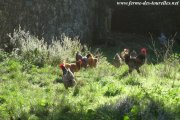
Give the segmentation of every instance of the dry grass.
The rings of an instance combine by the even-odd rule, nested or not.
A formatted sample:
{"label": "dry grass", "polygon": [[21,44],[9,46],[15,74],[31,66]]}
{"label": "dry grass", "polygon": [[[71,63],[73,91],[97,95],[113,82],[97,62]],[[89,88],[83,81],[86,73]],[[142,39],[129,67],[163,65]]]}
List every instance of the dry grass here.
{"label": "dry grass", "polygon": [[86,45],[82,45],[79,40],[78,37],[76,37],[72,39],[68,37],[63,34],[59,40],[57,39],[53,39],[51,44],[49,45],[46,43],[44,39],[40,39],[40,40],[36,37],[32,35],[27,31],[21,29],[21,27],[18,28],[20,29],[14,31],[13,33],[8,35],[10,37],[10,41],[13,47],[14,47],[13,51],[14,55],[20,55],[22,58],[32,62],[36,64],[45,63],[52,64],[56,64],[61,62],[64,60],[71,61],[71,58],[74,58],[76,51],[80,51],[81,50],[83,46],[87,46]]}

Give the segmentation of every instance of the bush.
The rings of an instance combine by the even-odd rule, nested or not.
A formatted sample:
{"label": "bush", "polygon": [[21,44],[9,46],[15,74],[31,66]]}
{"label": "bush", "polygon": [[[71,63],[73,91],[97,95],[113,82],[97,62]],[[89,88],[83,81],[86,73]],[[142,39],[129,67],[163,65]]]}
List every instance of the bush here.
{"label": "bush", "polygon": [[[159,44],[161,43],[155,42],[155,41],[152,36],[151,34],[151,40],[152,42],[150,46],[148,46],[152,49],[150,50],[153,50],[156,60],[156,62],[165,62],[170,59],[172,60],[172,55],[173,56],[175,56],[172,54],[174,54],[173,50],[175,41],[174,39],[176,35],[175,33],[175,35],[167,39],[167,41],[163,44]],[[177,57],[173,57],[174,58],[175,58]]]}
{"label": "bush", "polygon": [[76,37],[72,39],[66,36],[65,35],[65,34],[62,35],[60,40],[57,40],[53,39],[51,44],[49,46],[45,41],[44,39],[40,39],[40,40],[36,37],[30,34],[30,32],[26,32],[26,31],[21,29],[21,27],[18,28],[20,29],[14,31],[12,34],[8,34],[8,35],[10,38],[10,42],[12,45],[14,49],[13,50],[13,54],[20,55],[22,60],[27,60],[38,66],[43,66],[45,63],[50,64],[57,64],[63,61],[64,60],[72,60],[69,58],[75,58],[75,55],[76,51],[80,51],[83,47],[78,38],[79,37]]}
{"label": "bush", "polygon": [[0,49],[0,62],[1,62],[7,58],[8,56],[8,54],[4,52],[4,51]]}

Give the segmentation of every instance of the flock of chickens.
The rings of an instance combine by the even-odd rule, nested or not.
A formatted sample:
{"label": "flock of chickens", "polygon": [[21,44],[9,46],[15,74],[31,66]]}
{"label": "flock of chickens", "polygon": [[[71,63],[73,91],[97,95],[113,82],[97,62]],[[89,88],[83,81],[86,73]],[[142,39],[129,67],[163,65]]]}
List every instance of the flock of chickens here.
{"label": "flock of chickens", "polygon": [[131,73],[134,69],[137,70],[138,73],[140,73],[140,72],[139,68],[145,63],[147,56],[147,50],[146,48],[142,48],[141,47],[140,52],[138,55],[137,52],[134,50],[130,52],[130,50],[128,49],[124,49],[120,54],[118,53],[117,52],[113,60],[113,65],[116,67],[120,67],[120,65],[124,62],[128,65],[129,69],[129,73]]}
{"label": "flock of chickens", "polygon": [[[82,56],[79,51],[78,53],[77,51],[76,56],[76,62],[74,63],[65,63],[60,64],[60,68],[61,68],[63,73],[62,80],[66,89],[68,89],[68,87],[72,87],[76,85],[76,81],[74,76],[74,72],[78,72],[82,67],[86,69],[88,67],[95,68],[97,65],[98,59],[97,55],[95,58],[91,53],[89,53],[85,56]],[[145,63],[147,55],[147,49],[145,48],[141,48],[139,54],[137,54],[137,52],[133,50],[133,51],[128,50],[130,49],[125,49],[120,53],[116,53],[116,54],[113,59],[113,65],[118,68],[124,63],[128,65],[129,69],[129,73],[131,73],[134,69],[137,70],[138,73],[140,73],[140,72],[139,68]]]}
{"label": "flock of chickens", "polygon": [[92,68],[97,66],[98,58],[97,56],[95,57],[90,53],[85,56],[82,56],[79,51],[78,53],[77,51],[76,56],[76,63],[65,63],[65,62],[62,64],[60,64],[60,68],[62,69],[63,73],[62,80],[66,89],[69,87],[73,87],[76,83],[74,76],[74,72],[78,72],[81,68],[82,67],[84,67],[86,69],[87,67],[91,67]]}

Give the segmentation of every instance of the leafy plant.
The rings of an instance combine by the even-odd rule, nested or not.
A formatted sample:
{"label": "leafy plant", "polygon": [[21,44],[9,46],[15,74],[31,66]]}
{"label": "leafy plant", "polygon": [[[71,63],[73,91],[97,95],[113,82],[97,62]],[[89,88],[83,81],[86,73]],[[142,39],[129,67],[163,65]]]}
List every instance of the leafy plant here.
{"label": "leafy plant", "polygon": [[[72,61],[71,58],[74,58],[76,52],[81,50],[83,47],[87,49],[86,45],[82,45],[79,40],[78,37],[76,37],[72,39],[64,35],[63,33],[60,40],[54,39],[53,39],[51,44],[49,45],[47,45],[47,43],[43,38],[39,40],[38,38],[30,34],[30,32],[23,30],[22,30],[20,26],[19,29],[14,31],[12,34],[8,34],[11,43],[14,48],[12,52],[15,55],[20,55],[22,60],[27,60],[40,67],[43,67],[44,64],[57,64],[61,62],[63,62],[63,60]],[[88,51],[83,51],[86,52]]]}

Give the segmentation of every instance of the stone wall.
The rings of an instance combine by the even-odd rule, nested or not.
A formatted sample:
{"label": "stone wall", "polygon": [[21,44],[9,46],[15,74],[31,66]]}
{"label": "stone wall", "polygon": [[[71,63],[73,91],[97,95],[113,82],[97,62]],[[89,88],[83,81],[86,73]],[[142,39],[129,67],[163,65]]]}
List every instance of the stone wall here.
{"label": "stone wall", "polygon": [[[118,2],[123,1],[125,0],[99,0],[98,15],[98,24],[99,28],[97,30],[97,34],[98,42],[96,39],[95,43],[100,44],[107,43],[115,41],[115,40],[120,37],[113,36],[116,35],[123,35],[121,34],[113,34],[116,33],[122,33],[126,35],[129,35],[134,36],[134,34],[136,34],[149,37],[149,33],[151,33],[155,38],[159,36],[162,31],[164,33],[169,37],[177,33],[177,37],[179,36],[180,32],[180,15],[179,17],[180,9],[180,4],[177,6],[119,6],[115,3]],[[144,1],[142,0],[130,0],[135,2],[140,1]],[[150,1],[151,3],[151,0],[147,0],[145,1]],[[141,41],[141,38],[139,38],[139,41]],[[129,38],[129,36],[126,37]],[[120,38],[119,41],[121,41]],[[123,40],[126,41],[126,39]],[[115,44],[115,42],[114,43],[111,44]]]}
{"label": "stone wall", "polygon": [[91,41],[93,36],[95,24],[96,16],[96,9],[95,9],[97,4],[96,0],[1,0],[0,3],[0,30],[1,34],[0,38],[1,42],[7,37],[6,34],[13,31],[14,28],[18,29],[19,25],[24,29],[29,31],[34,35],[38,36],[39,38],[44,37],[49,43],[53,37],[60,37],[61,34],[64,33],[68,36],[72,37],[77,36],[79,36],[83,43],[84,42]]}
{"label": "stone wall", "polygon": [[[37,36],[40,38],[44,37],[47,42],[51,42],[52,37],[59,37],[63,33],[70,37],[79,36],[81,41],[87,43],[101,44],[107,42],[106,40],[109,36],[113,32],[112,27],[117,27],[117,32],[128,32],[147,31],[145,32],[153,31],[155,32],[164,31],[171,34],[171,32],[180,32],[180,15],[179,17],[180,10],[180,6],[174,7],[159,7],[155,6],[145,7],[140,7],[136,6],[132,7],[120,6],[115,5],[118,0],[0,0],[0,47],[4,43],[8,43],[7,33],[11,33],[15,29],[16,29],[20,26],[24,29],[28,31],[32,34]],[[124,24],[117,24],[123,22],[124,19]],[[112,17],[115,13],[115,19]]]}

